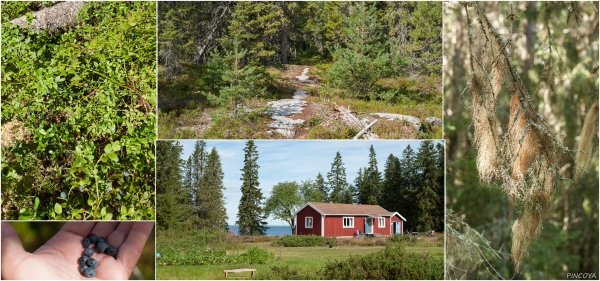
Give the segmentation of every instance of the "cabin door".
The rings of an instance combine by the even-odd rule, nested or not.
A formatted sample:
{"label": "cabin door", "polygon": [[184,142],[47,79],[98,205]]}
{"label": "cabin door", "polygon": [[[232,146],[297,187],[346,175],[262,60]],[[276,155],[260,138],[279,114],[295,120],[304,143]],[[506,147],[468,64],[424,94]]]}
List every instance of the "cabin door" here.
{"label": "cabin door", "polygon": [[401,233],[400,230],[400,223],[398,222],[394,222],[395,226],[395,234],[399,234]]}
{"label": "cabin door", "polygon": [[372,234],[373,230],[373,218],[367,217],[365,220],[365,234]]}

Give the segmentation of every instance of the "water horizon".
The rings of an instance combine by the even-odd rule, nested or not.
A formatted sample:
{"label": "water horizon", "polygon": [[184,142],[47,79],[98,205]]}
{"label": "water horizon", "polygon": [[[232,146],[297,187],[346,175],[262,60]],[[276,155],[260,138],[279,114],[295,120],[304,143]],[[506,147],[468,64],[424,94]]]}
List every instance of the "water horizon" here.
{"label": "water horizon", "polygon": [[[292,234],[291,227],[288,225],[267,225],[268,229],[267,228],[266,236],[279,236],[290,235]],[[230,231],[234,233],[235,235],[239,235],[239,226],[237,225],[228,225]]]}

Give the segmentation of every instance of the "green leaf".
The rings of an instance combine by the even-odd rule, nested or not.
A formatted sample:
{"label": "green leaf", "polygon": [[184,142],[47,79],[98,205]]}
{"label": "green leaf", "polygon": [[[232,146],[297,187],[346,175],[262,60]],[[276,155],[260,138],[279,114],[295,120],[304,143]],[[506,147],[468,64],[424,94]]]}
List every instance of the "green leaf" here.
{"label": "green leaf", "polygon": [[62,208],[60,204],[56,203],[55,204],[54,208],[55,212],[55,213],[60,214],[62,213]]}
{"label": "green leaf", "polygon": [[101,215],[103,218],[106,214],[106,207],[102,207],[101,211]]}
{"label": "green leaf", "polygon": [[40,203],[40,200],[37,196],[34,201],[34,210],[38,210],[37,209]]}
{"label": "green leaf", "polygon": [[118,164],[119,160],[119,159],[116,153],[112,152],[108,154],[108,156],[113,162],[117,162]]}

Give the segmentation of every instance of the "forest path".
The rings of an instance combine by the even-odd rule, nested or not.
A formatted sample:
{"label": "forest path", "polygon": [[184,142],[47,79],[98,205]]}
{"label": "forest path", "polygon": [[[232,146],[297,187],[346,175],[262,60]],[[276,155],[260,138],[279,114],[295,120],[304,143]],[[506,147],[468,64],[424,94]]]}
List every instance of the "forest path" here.
{"label": "forest path", "polygon": [[294,129],[295,125],[302,125],[310,115],[306,113],[310,113],[315,105],[311,102],[307,102],[304,100],[309,93],[306,89],[307,87],[313,87],[317,86],[316,81],[307,74],[315,66],[288,65],[286,70],[282,74],[282,78],[290,81],[294,86],[294,91],[289,95],[284,95],[286,98],[267,103],[272,106],[267,112],[271,114],[273,121],[266,126],[272,129],[267,132],[272,134],[273,131],[289,138],[306,138],[306,133],[302,133],[297,135]]}

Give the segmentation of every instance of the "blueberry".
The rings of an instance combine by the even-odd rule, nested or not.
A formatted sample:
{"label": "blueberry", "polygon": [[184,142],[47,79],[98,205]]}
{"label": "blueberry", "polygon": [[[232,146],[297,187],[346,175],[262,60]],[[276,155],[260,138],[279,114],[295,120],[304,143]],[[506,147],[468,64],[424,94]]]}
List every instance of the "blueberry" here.
{"label": "blueberry", "polygon": [[49,94],[50,93],[49,90],[46,90],[46,94]]}
{"label": "blueberry", "polygon": [[80,58],[81,54],[78,54],[77,57]]}
{"label": "blueberry", "polygon": [[80,191],[83,191],[84,188],[83,185],[80,185],[79,187]]}
{"label": "blueberry", "polygon": [[98,237],[97,242],[98,245],[101,241],[102,242],[106,243],[106,241],[104,237]]}
{"label": "blueberry", "polygon": [[88,267],[85,263],[81,263],[83,264],[80,264],[79,269],[79,270],[82,274]]}
{"label": "blueberry", "polygon": [[84,248],[89,248],[91,242],[89,238],[83,238],[82,243],[83,241]]}
{"label": "blueberry", "polygon": [[70,209],[71,211],[70,207],[67,207],[65,210],[66,214],[68,215],[72,214],[71,213]]}
{"label": "blueberry", "polygon": [[98,236],[94,233],[93,233],[89,236],[87,237],[89,238],[91,243],[94,244],[98,243],[97,242]]}
{"label": "blueberry", "polygon": [[95,269],[90,267],[87,268],[83,271],[85,272],[83,272],[86,277],[91,278],[95,277],[96,273]]}
{"label": "blueberry", "polygon": [[87,266],[88,266],[92,268],[96,268],[98,265],[98,261],[96,259],[92,258],[91,258],[86,261]]}
{"label": "blueberry", "polygon": [[132,38],[134,35],[132,32],[131,34]]}
{"label": "blueberry", "polygon": [[116,257],[117,253],[118,253],[118,249],[114,246],[111,246],[106,249],[105,253],[111,256]]}
{"label": "blueberry", "polygon": [[106,249],[110,247],[109,246],[106,242],[102,241],[104,242],[98,242],[97,247],[98,251],[101,253],[105,253]]}
{"label": "blueberry", "polygon": [[124,174],[125,177],[129,177],[130,175],[131,174],[127,171],[125,171]]}
{"label": "blueberry", "polygon": [[100,47],[99,50],[102,51],[103,49],[104,48]]}
{"label": "blueberry", "polygon": [[80,257],[79,260],[80,264],[84,265],[89,258],[88,256],[84,255]]}
{"label": "blueberry", "polygon": [[111,190],[112,190],[110,186],[107,186],[106,188],[106,192],[111,192]]}
{"label": "blueberry", "polygon": [[94,254],[94,250],[90,247],[89,247],[85,249],[84,254],[89,257],[90,257]]}
{"label": "blueberry", "polygon": [[66,199],[67,196],[65,192],[63,192],[65,191],[61,192],[60,196],[62,197],[60,198]]}

